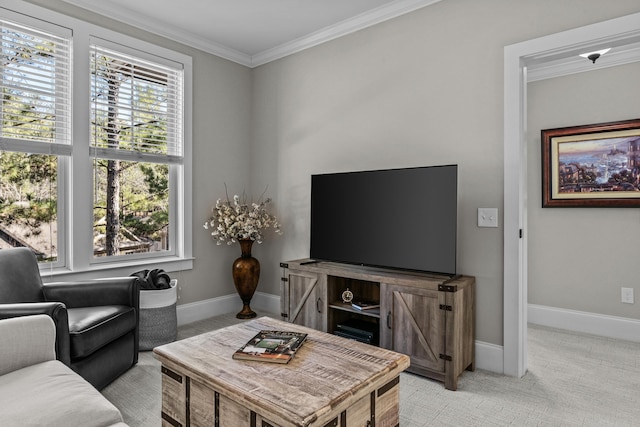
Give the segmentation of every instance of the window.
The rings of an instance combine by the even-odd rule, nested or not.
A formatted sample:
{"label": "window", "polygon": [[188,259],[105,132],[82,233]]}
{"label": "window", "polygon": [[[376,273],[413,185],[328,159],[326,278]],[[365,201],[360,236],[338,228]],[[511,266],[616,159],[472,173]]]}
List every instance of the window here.
{"label": "window", "polygon": [[57,236],[58,224],[58,171],[64,169],[62,160],[70,155],[69,72],[70,59],[69,54],[70,43],[68,30],[50,27],[45,31],[7,19],[0,19],[1,52],[0,61],[0,77],[2,96],[0,107],[1,124],[0,133],[0,248],[15,246],[28,246],[35,252],[39,260],[56,263],[63,262],[58,253],[59,244]]}
{"label": "window", "polygon": [[93,168],[94,256],[111,256],[172,250],[172,236],[169,230],[171,181],[169,171],[172,164],[182,162],[182,70],[179,64],[169,67],[102,46],[105,41],[91,45],[91,141]]}
{"label": "window", "polygon": [[[52,275],[73,274],[108,268],[120,269],[143,264],[147,269],[157,263],[169,271],[191,268],[191,224],[189,208],[191,199],[190,146],[191,59],[184,55],[34,6],[17,3],[15,12],[0,8],[0,88],[3,92],[0,107],[0,247],[27,246],[33,249],[43,265],[47,265]],[[47,22],[38,20],[37,16],[46,17]]]}

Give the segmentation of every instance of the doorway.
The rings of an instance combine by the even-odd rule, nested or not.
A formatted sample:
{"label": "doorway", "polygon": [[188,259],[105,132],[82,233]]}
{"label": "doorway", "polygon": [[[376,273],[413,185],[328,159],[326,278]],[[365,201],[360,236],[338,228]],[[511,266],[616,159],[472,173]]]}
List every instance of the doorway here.
{"label": "doorway", "polygon": [[[527,158],[526,154],[527,138],[527,83],[530,70],[543,68],[547,65],[553,65],[569,58],[575,58],[581,53],[606,47],[621,47],[640,43],[640,13],[623,17],[508,46],[504,50],[504,241],[503,266],[504,270],[503,331],[503,372],[507,375],[521,377],[527,372],[527,199]],[[567,74],[572,73],[571,66],[566,65]]]}

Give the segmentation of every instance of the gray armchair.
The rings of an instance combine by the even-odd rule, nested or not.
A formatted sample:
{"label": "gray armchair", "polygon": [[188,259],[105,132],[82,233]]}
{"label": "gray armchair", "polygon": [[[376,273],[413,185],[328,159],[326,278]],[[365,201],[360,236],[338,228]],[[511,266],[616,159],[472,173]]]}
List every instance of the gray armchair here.
{"label": "gray armchair", "polygon": [[115,278],[77,282],[43,284],[35,255],[27,248],[0,249],[0,319],[35,314],[47,314],[53,319],[56,329],[56,357],[100,390],[138,362],[138,335],[140,286],[138,277]]}

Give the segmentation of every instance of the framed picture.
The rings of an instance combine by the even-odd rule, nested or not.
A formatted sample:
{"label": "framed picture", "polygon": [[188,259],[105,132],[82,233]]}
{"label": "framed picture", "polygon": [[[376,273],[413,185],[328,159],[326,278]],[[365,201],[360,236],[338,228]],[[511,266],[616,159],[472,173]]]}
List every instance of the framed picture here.
{"label": "framed picture", "polygon": [[542,154],[542,207],[635,207],[640,206],[640,119],[624,121],[541,130]]}

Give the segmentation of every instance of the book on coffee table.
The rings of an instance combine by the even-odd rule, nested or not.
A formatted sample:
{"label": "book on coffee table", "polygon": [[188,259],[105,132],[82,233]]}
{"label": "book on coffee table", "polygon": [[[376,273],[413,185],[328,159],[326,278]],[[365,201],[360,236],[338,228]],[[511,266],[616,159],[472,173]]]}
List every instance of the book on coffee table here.
{"label": "book on coffee table", "polygon": [[286,364],[292,359],[298,349],[306,339],[307,333],[302,333],[286,331],[262,330],[233,354],[232,359],[261,361]]}

